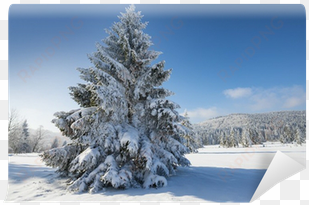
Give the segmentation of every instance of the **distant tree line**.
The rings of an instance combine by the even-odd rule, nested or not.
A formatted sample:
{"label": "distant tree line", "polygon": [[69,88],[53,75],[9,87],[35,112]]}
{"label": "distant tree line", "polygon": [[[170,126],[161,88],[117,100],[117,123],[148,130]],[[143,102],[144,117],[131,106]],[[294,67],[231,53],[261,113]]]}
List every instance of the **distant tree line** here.
{"label": "distant tree line", "polygon": [[[261,114],[235,114],[232,116],[220,117],[201,124],[194,126],[196,134],[201,138],[203,145],[210,145],[219,144],[223,147],[238,147],[239,145],[246,147],[257,144],[261,144],[267,141],[273,142],[278,140],[282,143],[292,143],[302,145],[306,139],[306,122],[305,111],[292,111],[288,112],[276,112]],[[237,121],[237,123],[233,122]]]}

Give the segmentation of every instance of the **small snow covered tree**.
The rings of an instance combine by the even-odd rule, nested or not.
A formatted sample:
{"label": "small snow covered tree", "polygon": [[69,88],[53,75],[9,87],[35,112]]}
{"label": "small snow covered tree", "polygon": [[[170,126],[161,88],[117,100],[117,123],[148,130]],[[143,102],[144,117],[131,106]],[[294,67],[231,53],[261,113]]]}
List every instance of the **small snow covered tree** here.
{"label": "small snow covered tree", "polygon": [[242,132],[241,145],[242,143],[243,147],[247,147],[251,146],[250,147],[252,146],[252,142],[250,138],[249,128],[248,130],[248,128],[244,128]]}
{"label": "small snow covered tree", "polygon": [[220,138],[220,146],[225,147],[227,146],[227,142],[226,135],[224,131],[222,131]]}
{"label": "small snow covered tree", "polygon": [[306,141],[304,131],[303,133],[302,129],[299,127],[296,128],[295,138],[295,142],[300,145],[301,145]]}
{"label": "small snow covered tree", "polygon": [[187,112],[184,113],[184,118],[181,122],[181,123],[184,127],[185,131],[184,129],[183,136],[181,137],[185,138],[185,145],[189,148],[191,152],[197,152],[197,149],[203,146],[201,140],[195,132],[193,132],[193,127],[189,120],[189,117]]}
{"label": "small snow covered tree", "polygon": [[25,120],[22,125],[22,135],[25,140],[28,139],[29,135],[28,125],[27,120]]}
{"label": "small snow covered tree", "polygon": [[292,143],[294,140],[294,136],[292,131],[293,131],[291,127],[289,125],[285,125],[287,126],[284,126],[283,130],[283,134],[281,134],[280,139],[279,139],[281,143],[285,144],[286,143]]}
{"label": "small snow covered tree", "polygon": [[103,41],[106,46],[96,43],[97,51],[88,56],[94,66],[89,68],[78,68],[81,74],[81,78],[88,83],[79,85],[75,87],[70,87],[72,97],[81,107],[68,112],[59,112],[54,114],[56,118],[52,121],[61,131],[64,135],[70,138],[72,142],[62,147],[43,152],[42,157],[46,164],[53,167],[57,167],[59,172],[71,178],[71,182],[68,189],[74,191],[86,191],[95,192],[100,190],[104,187],[125,188],[132,187],[158,187],[167,185],[166,177],[175,174],[176,166],[187,166],[191,163],[183,155],[190,150],[185,145],[186,140],[183,136],[188,128],[180,123],[184,119],[176,110],[179,106],[166,98],[174,93],[161,87],[162,83],[168,80],[172,70],[164,70],[164,61],[150,65],[161,53],[148,49],[152,44],[149,36],[143,32],[147,25],[141,21],[142,17],[141,12],[135,12],[135,7],[131,6],[119,16],[120,21],[113,24],[110,30],[106,30],[108,36]]}
{"label": "small snow covered tree", "polygon": [[261,143],[261,139],[257,131],[257,129],[255,126],[254,128],[250,128],[249,131],[250,140],[252,143],[253,144],[259,144]]}
{"label": "small snow covered tree", "polygon": [[238,141],[237,141],[234,128],[231,128],[230,134],[229,135],[227,139],[228,143],[227,141],[227,146],[230,147],[238,147]]}
{"label": "small snow covered tree", "polygon": [[25,120],[22,125],[22,130],[20,142],[20,147],[19,149],[21,153],[28,153],[32,151],[31,149],[29,135],[28,125],[27,120]]}

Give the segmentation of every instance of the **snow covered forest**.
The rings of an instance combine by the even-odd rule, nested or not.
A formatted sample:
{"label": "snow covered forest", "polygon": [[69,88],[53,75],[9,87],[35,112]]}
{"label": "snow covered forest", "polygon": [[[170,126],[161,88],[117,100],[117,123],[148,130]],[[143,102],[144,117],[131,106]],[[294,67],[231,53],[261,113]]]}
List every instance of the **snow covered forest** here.
{"label": "snow covered forest", "polygon": [[305,143],[306,133],[306,111],[282,111],[280,112],[275,112],[255,114],[233,114],[226,116],[217,117],[198,124],[194,124],[194,129],[204,145],[208,145],[219,144],[223,147],[237,147],[240,145],[246,147],[256,144],[261,144],[267,141],[279,141],[282,143],[291,143],[300,144]]}

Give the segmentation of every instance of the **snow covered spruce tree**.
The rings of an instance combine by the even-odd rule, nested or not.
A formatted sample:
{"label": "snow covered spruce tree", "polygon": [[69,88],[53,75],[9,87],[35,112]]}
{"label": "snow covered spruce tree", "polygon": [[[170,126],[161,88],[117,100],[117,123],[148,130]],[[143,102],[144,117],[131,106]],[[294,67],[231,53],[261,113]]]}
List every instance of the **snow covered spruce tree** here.
{"label": "snow covered spruce tree", "polygon": [[64,135],[70,138],[72,142],[60,148],[52,149],[43,153],[42,158],[48,166],[57,167],[59,172],[71,178],[68,189],[74,191],[86,191],[95,192],[100,190],[104,187],[125,188],[132,187],[158,187],[167,185],[166,177],[174,175],[177,166],[188,166],[190,162],[183,155],[190,150],[185,144],[186,140],[183,136],[187,135],[190,129],[181,124],[184,119],[175,109],[180,107],[170,100],[164,99],[174,93],[161,87],[162,83],[168,80],[172,70],[164,70],[164,61],[151,65],[152,61],[158,57],[161,53],[148,49],[152,44],[149,36],[142,31],[148,24],[141,21],[142,17],[141,12],[135,12],[135,7],[131,6],[119,16],[120,21],[112,25],[111,30],[105,30],[109,36],[102,40],[105,46],[96,43],[97,51],[88,56],[94,66],[89,68],[78,68],[81,74],[81,78],[87,82],[74,87],[70,87],[72,97],[81,107],[72,111],[55,113],[56,118],[52,121],[61,131]]}
{"label": "snow covered spruce tree", "polygon": [[190,152],[197,152],[197,149],[203,147],[202,145],[202,141],[200,137],[193,131],[193,126],[189,120],[189,117],[187,111],[185,111],[183,118],[183,119],[180,123],[184,126],[185,132],[183,132],[183,136],[181,137],[185,138],[185,144],[190,150]]}
{"label": "snow covered spruce tree", "polygon": [[30,144],[29,137],[29,132],[27,120],[25,120],[22,125],[22,130],[20,142],[20,147],[19,149],[21,153],[29,153],[31,152],[31,148],[29,144]]}

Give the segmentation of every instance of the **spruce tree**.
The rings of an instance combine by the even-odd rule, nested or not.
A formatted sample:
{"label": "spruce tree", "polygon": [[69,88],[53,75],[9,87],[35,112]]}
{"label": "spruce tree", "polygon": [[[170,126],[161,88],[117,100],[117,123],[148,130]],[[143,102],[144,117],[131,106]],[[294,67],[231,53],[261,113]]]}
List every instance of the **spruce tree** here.
{"label": "spruce tree", "polygon": [[237,140],[234,138],[236,138],[234,128],[231,128],[231,129],[228,139],[228,147],[237,147],[238,145]]}
{"label": "spruce tree", "polygon": [[305,143],[306,140],[305,135],[302,131],[300,127],[297,127],[296,129],[295,138],[296,139],[294,139],[297,144],[302,145],[304,143]]}
{"label": "spruce tree", "polygon": [[197,136],[195,132],[193,132],[193,126],[189,120],[189,117],[187,112],[186,110],[184,114],[184,118],[181,122],[185,129],[183,133],[184,133],[182,137],[186,138],[185,139],[185,144],[190,150],[190,152],[197,152],[197,149],[201,147],[202,147],[202,143],[200,138]]}
{"label": "spruce tree", "polygon": [[22,130],[20,142],[19,147],[19,152],[23,153],[27,153],[31,152],[31,150],[29,138],[29,133],[27,120],[25,120],[22,125]]}
{"label": "spruce tree", "polygon": [[28,125],[27,120],[25,120],[22,125],[22,136],[23,140],[27,141],[26,140],[28,139],[29,135]]}
{"label": "spruce tree", "polygon": [[94,67],[88,68],[78,68],[82,79],[87,82],[70,88],[72,98],[79,104],[80,108],[66,112],[55,112],[56,119],[52,121],[64,135],[70,138],[72,142],[62,147],[49,150],[42,153],[42,158],[48,166],[57,167],[60,173],[67,176],[71,179],[68,189],[74,191],[85,191],[96,192],[105,187],[123,188],[134,187],[157,187],[167,185],[166,177],[174,175],[177,166],[187,166],[191,163],[183,155],[190,150],[185,145],[184,137],[188,129],[180,123],[184,119],[176,110],[180,106],[166,98],[174,93],[161,87],[162,83],[168,80],[172,70],[164,70],[164,61],[153,64],[152,63],[161,53],[149,49],[152,44],[149,36],[143,32],[148,23],[141,22],[142,17],[141,12],[135,12],[135,7],[131,6],[119,16],[120,21],[113,24],[110,30],[106,30],[108,37],[102,40],[105,45],[98,43],[96,45],[97,51],[88,56]]}
{"label": "spruce tree", "polygon": [[244,128],[242,132],[241,145],[242,143],[243,147],[247,147],[251,146],[250,147],[252,146],[252,142],[250,138],[249,128]]}
{"label": "spruce tree", "polygon": [[255,127],[253,128],[249,128],[249,134],[250,140],[252,143],[253,144],[259,144],[261,141],[260,137],[257,131],[257,128]]}
{"label": "spruce tree", "polygon": [[224,131],[222,131],[220,138],[220,146],[225,147],[227,147],[227,142],[226,135]]}

